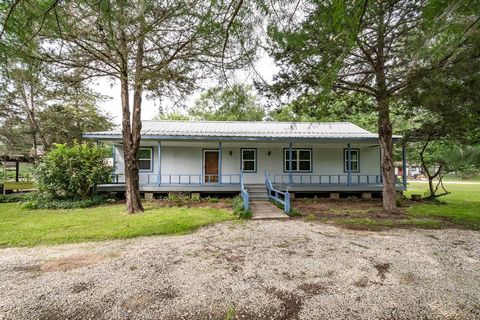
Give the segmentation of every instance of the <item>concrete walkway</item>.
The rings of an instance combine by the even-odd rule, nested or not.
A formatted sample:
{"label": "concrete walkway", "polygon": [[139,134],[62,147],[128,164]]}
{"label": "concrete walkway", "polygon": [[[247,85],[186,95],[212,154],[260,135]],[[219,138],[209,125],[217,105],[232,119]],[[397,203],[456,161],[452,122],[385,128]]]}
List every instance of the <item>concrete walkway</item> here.
{"label": "concrete walkway", "polygon": [[284,213],[284,211],[280,209],[273,204],[268,200],[255,200],[250,202],[250,209],[253,214],[252,220],[270,219],[289,219],[288,215]]}

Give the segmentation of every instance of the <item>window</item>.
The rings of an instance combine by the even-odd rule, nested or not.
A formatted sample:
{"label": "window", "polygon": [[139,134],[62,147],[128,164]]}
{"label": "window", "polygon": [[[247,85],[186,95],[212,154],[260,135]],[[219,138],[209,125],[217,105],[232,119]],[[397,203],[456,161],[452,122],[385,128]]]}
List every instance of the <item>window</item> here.
{"label": "window", "polygon": [[[308,172],[312,171],[311,149],[292,149],[292,171],[301,172]],[[289,173],[290,169],[289,167],[290,163],[290,154],[289,149],[284,149],[284,171]]]}
{"label": "window", "polygon": [[[359,149],[350,149],[351,151],[351,172],[358,172],[360,171],[359,160]],[[344,149],[344,172],[348,172],[348,160],[347,162],[348,156],[348,149]]]}
{"label": "window", "polygon": [[138,163],[140,171],[152,171],[153,165],[153,148],[140,148],[138,153],[139,157]]}
{"label": "window", "polygon": [[241,152],[241,157],[242,172],[256,172],[256,149],[242,149]]}

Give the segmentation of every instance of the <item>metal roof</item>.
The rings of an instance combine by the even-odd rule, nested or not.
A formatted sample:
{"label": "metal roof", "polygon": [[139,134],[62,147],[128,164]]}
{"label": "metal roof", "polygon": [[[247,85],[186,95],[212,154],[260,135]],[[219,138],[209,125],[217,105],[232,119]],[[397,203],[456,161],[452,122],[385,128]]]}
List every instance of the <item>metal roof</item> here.
{"label": "metal roof", "polygon": [[[142,127],[141,134],[143,139],[153,138],[158,139],[162,138],[167,139],[214,139],[239,140],[243,139],[250,140],[271,140],[284,139],[288,138],[301,140],[306,139],[360,139],[373,140],[378,139],[378,135],[363,129],[349,122],[272,122],[250,121],[142,121]],[[121,130],[84,133],[84,138],[100,139],[121,138]]]}

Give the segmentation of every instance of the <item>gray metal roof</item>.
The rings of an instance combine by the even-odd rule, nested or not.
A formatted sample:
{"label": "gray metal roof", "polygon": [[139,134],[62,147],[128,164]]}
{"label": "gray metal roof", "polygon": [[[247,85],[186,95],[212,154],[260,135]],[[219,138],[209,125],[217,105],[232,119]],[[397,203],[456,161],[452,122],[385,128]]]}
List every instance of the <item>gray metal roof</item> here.
{"label": "gray metal roof", "polygon": [[[249,121],[143,121],[141,133],[143,139],[154,138],[189,139],[210,138],[240,139],[273,140],[286,138],[301,139],[364,139],[371,140],[378,139],[378,135],[369,132],[349,122],[319,122],[315,123],[305,122],[271,122]],[[112,130],[114,131],[95,132],[85,133],[83,137],[96,139],[121,138],[121,130]]]}

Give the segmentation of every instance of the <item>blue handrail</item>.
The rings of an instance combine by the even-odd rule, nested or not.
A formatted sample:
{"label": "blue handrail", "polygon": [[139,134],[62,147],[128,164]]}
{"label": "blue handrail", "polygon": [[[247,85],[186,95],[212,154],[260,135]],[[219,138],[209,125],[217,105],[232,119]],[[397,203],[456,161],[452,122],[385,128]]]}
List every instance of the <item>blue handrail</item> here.
{"label": "blue handrail", "polygon": [[244,183],[243,172],[241,172],[240,175],[241,193],[241,195],[243,199],[243,206],[245,211],[248,211],[249,209],[249,195],[246,189],[245,188]]}
{"label": "blue handrail", "polygon": [[283,192],[274,188],[270,180],[269,175],[267,171],[265,171],[265,184],[267,189],[268,195],[269,199],[270,198],[277,203],[283,204],[284,208],[284,212],[290,215],[291,203],[291,199],[289,191]]}

